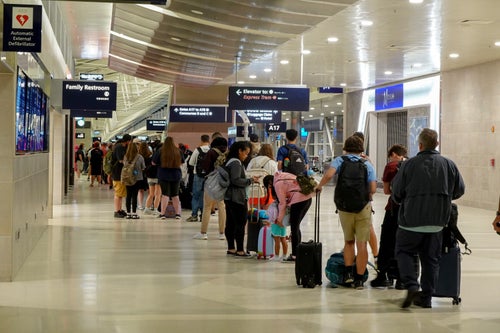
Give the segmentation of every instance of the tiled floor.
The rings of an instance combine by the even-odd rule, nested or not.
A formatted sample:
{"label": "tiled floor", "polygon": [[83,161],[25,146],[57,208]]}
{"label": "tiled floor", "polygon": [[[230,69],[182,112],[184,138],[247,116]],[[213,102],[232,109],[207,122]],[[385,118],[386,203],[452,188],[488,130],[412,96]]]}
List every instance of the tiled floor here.
{"label": "tiled floor", "polygon": [[[381,332],[385,333],[438,332],[500,332],[500,237],[490,230],[494,212],[460,206],[459,226],[468,240],[473,253],[463,258],[461,305],[453,306],[450,299],[433,299],[433,309],[412,308],[403,311],[399,306],[405,291],[372,289],[367,285],[363,291],[329,287],[325,277],[323,286],[305,290],[295,285],[294,265],[254,259],[240,259],[226,256],[226,241],[217,240],[217,217],[212,217],[208,240],[192,240],[192,235],[199,231],[200,223],[170,219],[165,221],[145,216],[139,220],[113,219],[112,193],[105,186],[90,188],[84,179],[77,183],[66,204],[54,208],[54,219],[15,279],[13,283],[0,283],[0,333],[43,332],[60,333],[107,332],[218,332],[288,332]],[[324,190],[321,199],[321,237],[325,263],[328,256],[343,246],[341,230],[333,206],[333,192],[331,187]],[[376,194],[374,223],[379,233],[386,195]],[[312,237],[313,206],[302,226],[304,240]],[[191,212],[184,210],[183,218],[189,217]]]}

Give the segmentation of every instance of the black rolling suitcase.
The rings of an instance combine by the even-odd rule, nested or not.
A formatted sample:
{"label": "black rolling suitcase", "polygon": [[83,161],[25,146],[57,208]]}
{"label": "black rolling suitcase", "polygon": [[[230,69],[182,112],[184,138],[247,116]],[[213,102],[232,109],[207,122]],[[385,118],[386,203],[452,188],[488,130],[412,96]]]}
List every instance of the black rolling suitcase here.
{"label": "black rolling suitcase", "polygon": [[433,297],[448,297],[453,299],[452,304],[457,305],[461,303],[460,293],[461,273],[461,266],[462,254],[458,242],[464,244],[465,248],[464,254],[470,254],[471,252],[465,239],[457,227],[458,215],[458,210],[456,204],[452,203],[452,210],[448,224],[443,230],[443,245],[441,258],[439,264],[439,275],[438,280]]}
{"label": "black rolling suitcase", "polygon": [[307,242],[301,242],[297,247],[297,253],[295,265],[296,285],[301,285],[305,288],[313,288],[317,285],[322,285],[322,244],[319,240],[320,205],[320,192],[317,192],[316,196],[314,226],[314,239]]}

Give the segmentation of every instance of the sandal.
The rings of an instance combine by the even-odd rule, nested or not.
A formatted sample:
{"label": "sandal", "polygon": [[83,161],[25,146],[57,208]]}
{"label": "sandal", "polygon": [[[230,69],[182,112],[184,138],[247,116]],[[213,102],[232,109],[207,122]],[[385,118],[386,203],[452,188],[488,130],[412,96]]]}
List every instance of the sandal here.
{"label": "sandal", "polygon": [[234,255],[237,257],[251,257],[251,255],[247,253],[244,252],[242,253],[235,252]]}
{"label": "sandal", "polygon": [[229,255],[236,255],[236,251],[232,252],[234,251],[227,250],[226,254]]}

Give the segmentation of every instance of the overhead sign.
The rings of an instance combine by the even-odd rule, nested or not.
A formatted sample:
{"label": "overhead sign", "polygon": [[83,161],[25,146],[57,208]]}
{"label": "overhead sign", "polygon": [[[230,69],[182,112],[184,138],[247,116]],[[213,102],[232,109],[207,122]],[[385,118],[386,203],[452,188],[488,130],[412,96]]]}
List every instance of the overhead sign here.
{"label": "overhead sign", "polygon": [[[250,123],[266,123],[271,122],[275,123],[281,121],[281,112],[277,110],[246,110],[245,112],[247,116],[249,119]],[[237,113],[236,116],[236,122],[238,123],[242,123],[244,122],[242,118]]]}
{"label": "overhead sign", "polygon": [[404,91],[403,84],[396,85],[387,87],[379,88],[375,90],[375,110],[381,110],[399,108],[403,107],[403,103]]}
{"label": "overhead sign", "polygon": [[117,86],[116,82],[104,81],[81,81],[76,80],[72,81],[63,81],[62,104],[62,109],[81,110],[107,110],[112,111],[116,109]]}
{"label": "overhead sign", "polygon": [[229,110],[267,110],[290,111],[309,111],[309,98],[310,92],[308,88],[294,87],[246,87],[234,86],[229,88]]}
{"label": "overhead sign", "polygon": [[170,108],[169,122],[201,122],[218,123],[222,123],[226,121],[226,106],[214,105],[171,105]]}
{"label": "overhead sign", "polygon": [[70,116],[73,117],[78,117],[97,118],[112,118],[112,111],[104,110],[70,110]]}
{"label": "overhead sign", "polygon": [[104,76],[103,74],[85,73],[80,73],[79,76],[80,80],[93,80],[93,81],[97,80],[101,81],[104,80]]}
{"label": "overhead sign", "polygon": [[287,124],[286,122],[283,122],[279,123],[270,123],[266,124],[266,131],[269,133],[279,133],[286,132],[287,128]]}
{"label": "overhead sign", "polygon": [[3,20],[3,51],[24,52],[41,52],[42,22],[42,6],[38,5],[23,5],[3,4],[4,7],[3,12],[4,13]]}
{"label": "overhead sign", "polygon": [[146,122],[146,130],[153,131],[164,131],[167,124],[166,120],[162,119],[147,119]]}
{"label": "overhead sign", "polygon": [[338,94],[342,94],[343,92],[343,88],[339,87],[332,87],[326,86],[324,87],[318,87],[318,92],[321,93],[327,93]]}

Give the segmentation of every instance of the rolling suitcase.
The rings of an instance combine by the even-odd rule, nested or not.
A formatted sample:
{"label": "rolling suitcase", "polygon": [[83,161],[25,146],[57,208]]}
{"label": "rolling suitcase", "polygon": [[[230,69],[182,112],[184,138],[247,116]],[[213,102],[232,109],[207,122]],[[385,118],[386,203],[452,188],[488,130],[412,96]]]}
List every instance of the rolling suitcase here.
{"label": "rolling suitcase", "polygon": [[246,245],[247,252],[258,252],[258,245],[259,233],[261,228],[263,224],[261,219],[259,215],[260,211],[260,202],[257,200],[254,205],[253,201],[249,201],[249,208],[247,216],[247,247]]}
{"label": "rolling suitcase", "polygon": [[455,243],[455,246],[449,248],[447,253],[442,253],[442,255],[439,264],[439,275],[438,280],[433,297],[449,297],[453,299],[451,304],[457,305],[461,303],[460,293],[461,271],[461,253],[459,245]]}
{"label": "rolling suitcase", "polygon": [[271,227],[266,225],[261,228],[259,232],[258,245],[258,259],[263,258],[263,259],[270,258],[274,256],[274,240],[271,233]]}
{"label": "rolling suitcase", "polygon": [[320,204],[320,192],[316,192],[316,196],[314,225],[314,239],[307,242],[300,243],[297,247],[297,253],[295,265],[296,285],[301,285],[305,288],[313,288],[317,285],[322,285],[322,245],[319,241]]}
{"label": "rolling suitcase", "polygon": [[450,216],[450,220],[443,230],[443,242],[442,253],[439,264],[439,274],[433,297],[448,297],[452,298],[452,304],[457,305],[461,303],[460,291],[461,277],[461,265],[462,255],[459,242],[463,244],[465,248],[464,255],[468,255],[473,252],[468,248],[468,244],[458,228],[457,224],[458,220],[458,208],[456,204],[452,203],[452,210]]}

